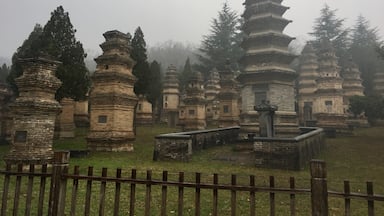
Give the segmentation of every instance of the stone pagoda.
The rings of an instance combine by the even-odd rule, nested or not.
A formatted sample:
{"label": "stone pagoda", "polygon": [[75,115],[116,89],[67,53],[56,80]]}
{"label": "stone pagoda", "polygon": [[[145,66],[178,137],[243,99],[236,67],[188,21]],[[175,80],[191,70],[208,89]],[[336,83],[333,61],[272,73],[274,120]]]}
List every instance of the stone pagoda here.
{"label": "stone pagoda", "polygon": [[55,93],[62,83],[55,75],[56,68],[61,62],[54,61],[45,56],[45,58],[39,57],[40,58],[22,59],[20,60],[23,70],[23,75],[15,79],[19,91],[19,95],[14,102],[10,105],[11,113],[13,118],[11,140],[11,147],[9,153],[4,157],[5,163],[16,164],[48,164],[52,162],[53,154],[52,148],[56,116],[60,111],[61,107],[58,101],[55,100]]}
{"label": "stone pagoda", "polygon": [[338,60],[335,54],[334,49],[331,44],[328,40],[322,41],[318,56],[319,66],[319,77],[317,80],[317,90],[315,93],[317,97],[314,108],[315,108],[314,113],[316,117],[317,121],[317,126],[334,131],[343,131],[346,127],[346,116],[344,108],[343,99],[344,93],[342,88],[343,80],[340,75],[340,68],[338,65]]}
{"label": "stone pagoda", "polygon": [[75,104],[75,111],[74,116],[75,126],[78,127],[89,127],[89,114],[88,110],[89,108],[88,104],[88,100],[84,100],[82,101],[76,101]]}
{"label": "stone pagoda", "polygon": [[138,102],[136,108],[136,114],[135,121],[136,125],[150,125],[154,122],[153,121],[152,104],[148,102],[148,100],[143,95],[139,95],[138,98]]}
{"label": "stone pagoda", "polygon": [[301,125],[308,126],[313,126],[314,123],[313,108],[316,97],[315,93],[317,89],[317,85],[316,81],[318,77],[318,64],[316,52],[311,44],[307,43],[302,52],[302,54],[300,57],[299,76],[297,81],[298,101],[298,107],[299,121]]}
{"label": "stone pagoda", "polygon": [[183,107],[182,111],[184,112],[182,117],[184,130],[188,131],[195,130],[202,130],[206,128],[206,111],[205,106],[206,102],[204,92],[203,78],[201,72],[193,71],[187,83],[186,90],[186,95],[183,101]]}
{"label": "stone pagoda", "polygon": [[288,136],[298,133],[298,119],[295,110],[295,86],[296,72],[290,67],[290,63],[294,60],[295,56],[288,51],[288,45],[294,38],[283,34],[283,31],[290,21],[282,17],[288,8],[280,4],[283,0],[246,0],[244,4],[245,6],[245,11],[243,15],[245,22],[243,29],[246,36],[242,44],[245,54],[240,62],[243,66],[243,72],[239,75],[238,79],[242,85],[241,94],[242,98],[241,131],[242,135],[251,134],[258,134],[258,113],[253,108],[262,103],[263,100],[269,101],[271,105],[279,107],[275,114],[275,130],[277,136]]}
{"label": "stone pagoda", "polygon": [[4,83],[0,82],[0,143],[10,138],[9,137],[10,133],[9,132],[10,122],[9,107],[8,107],[10,99],[12,96],[12,92],[9,86]]}
{"label": "stone pagoda", "polygon": [[167,69],[163,85],[163,108],[162,117],[163,121],[167,122],[169,127],[174,127],[178,124],[179,106],[180,101],[179,96],[180,98],[179,85],[178,74],[175,66],[174,65],[170,65]]}
{"label": "stone pagoda", "polygon": [[74,115],[75,111],[75,103],[73,99],[69,98],[63,98],[60,103],[62,107],[62,110],[60,114],[57,119],[58,127],[58,137],[61,138],[71,138],[75,137],[74,131],[75,129]]}
{"label": "stone pagoda", "polygon": [[219,102],[218,97],[217,97],[220,91],[220,76],[218,71],[215,67],[211,72],[208,80],[205,86],[206,109],[206,113],[207,123],[212,124],[216,124],[219,117]]}
{"label": "stone pagoda", "polygon": [[224,127],[239,126],[239,109],[238,105],[239,97],[239,93],[237,90],[238,83],[235,79],[234,73],[231,69],[229,60],[227,62],[224,68],[220,73],[220,83],[221,89],[218,96],[220,107],[219,127]]}
{"label": "stone pagoda", "polygon": [[375,93],[376,93],[382,96],[383,98],[384,96],[384,72],[379,72],[375,73],[374,85],[374,89]]}
{"label": "stone pagoda", "polygon": [[133,124],[134,118],[134,110],[138,100],[133,90],[136,78],[132,73],[132,69],[134,65],[134,61],[130,57],[130,36],[115,30],[109,31],[103,34],[106,41],[99,46],[103,49],[103,54],[95,59],[97,65],[96,70],[92,77],[93,88],[90,93],[90,129],[87,139],[88,149],[92,151],[133,151],[133,142],[135,139]]}

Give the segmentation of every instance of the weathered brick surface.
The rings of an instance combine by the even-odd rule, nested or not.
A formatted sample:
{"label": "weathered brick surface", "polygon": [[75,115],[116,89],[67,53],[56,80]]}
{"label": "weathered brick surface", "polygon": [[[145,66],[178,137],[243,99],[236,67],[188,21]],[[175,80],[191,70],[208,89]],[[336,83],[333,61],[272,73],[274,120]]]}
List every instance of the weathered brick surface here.
{"label": "weathered brick surface", "polygon": [[74,118],[75,104],[73,100],[74,99],[67,98],[63,98],[60,103],[62,107],[62,110],[58,117],[58,120],[59,138],[72,138],[76,135],[74,134],[75,126]]}
{"label": "weathered brick surface", "polygon": [[10,106],[11,112],[13,119],[11,137],[11,147],[10,151],[4,158],[7,163],[14,163],[37,164],[50,163],[53,157],[52,144],[53,140],[55,119],[61,108],[60,104],[54,99],[56,91],[62,83],[54,75],[56,68],[59,63],[54,61],[42,58],[26,59],[21,60],[23,67],[23,75],[15,80],[19,90],[19,97]]}
{"label": "weathered brick surface", "polygon": [[134,108],[137,103],[137,98],[133,91],[133,87],[136,80],[132,73],[132,69],[134,62],[130,57],[130,47],[128,35],[117,31],[109,31],[104,34],[106,41],[100,45],[103,50],[103,54],[95,59],[97,66],[95,73],[92,77],[93,85],[90,94],[90,130],[87,139],[87,145],[89,150],[96,151],[133,151],[133,141],[135,137],[133,130],[134,112]]}

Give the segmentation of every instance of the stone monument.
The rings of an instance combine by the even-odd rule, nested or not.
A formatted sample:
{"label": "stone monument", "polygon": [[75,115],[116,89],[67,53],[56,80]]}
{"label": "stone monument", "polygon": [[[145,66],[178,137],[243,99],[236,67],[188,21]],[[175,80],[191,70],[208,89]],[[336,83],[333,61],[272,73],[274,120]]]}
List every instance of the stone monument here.
{"label": "stone monument", "polygon": [[206,128],[206,111],[205,106],[206,102],[204,92],[203,78],[200,72],[193,71],[187,83],[186,90],[186,95],[183,101],[184,102],[184,106],[182,110],[184,111],[183,118],[184,129],[188,131],[197,130],[202,130]]}
{"label": "stone monument", "polygon": [[210,75],[205,86],[206,109],[206,115],[207,123],[212,124],[217,124],[217,121],[219,117],[219,109],[220,111],[219,104],[218,95],[220,91],[220,78],[218,70],[215,67],[210,73]]}
{"label": "stone monument", "polygon": [[115,30],[109,31],[103,34],[106,41],[99,46],[103,49],[103,54],[95,59],[97,66],[96,70],[92,77],[93,86],[90,93],[90,130],[87,137],[87,141],[88,149],[92,151],[134,151],[133,142],[135,139],[133,124],[134,118],[134,110],[138,100],[133,90],[136,79],[132,73],[132,69],[134,62],[130,56],[130,39],[128,35]]}
{"label": "stone monument", "polygon": [[60,62],[54,61],[46,57],[38,57],[40,58],[20,59],[23,69],[23,75],[15,79],[16,84],[19,90],[19,96],[10,106],[11,112],[13,119],[11,141],[11,147],[9,153],[4,157],[5,163],[16,164],[48,164],[52,162],[53,154],[52,146],[54,133],[54,128],[56,117],[61,108],[60,104],[55,100],[55,96],[56,90],[61,86],[61,81],[55,77],[55,71]]}
{"label": "stone monument", "polygon": [[178,74],[175,66],[174,65],[170,65],[167,69],[165,76],[163,87],[163,108],[162,117],[163,121],[167,122],[168,126],[173,127],[177,125],[179,121],[179,116],[178,118],[179,112],[179,106],[180,100],[179,85]]}
{"label": "stone monument", "polygon": [[283,34],[283,31],[290,21],[282,17],[288,8],[280,4],[283,0],[245,0],[245,10],[243,17],[245,21],[243,28],[245,38],[242,44],[245,54],[240,61],[244,69],[238,77],[238,79],[242,85],[241,93],[242,97],[241,132],[243,136],[250,133],[257,134],[258,130],[258,113],[254,110],[254,106],[260,104],[263,100],[270,101],[271,104],[280,107],[275,116],[276,135],[282,137],[295,135],[299,133],[298,120],[295,108],[295,80],[297,76],[295,71],[289,66],[296,56],[288,52],[288,45],[294,38]]}
{"label": "stone monument", "polygon": [[278,107],[270,104],[269,101],[264,101],[263,99],[262,103],[254,107],[254,108],[259,114],[259,131],[260,137],[275,137],[274,122],[274,117],[275,113],[278,109]]}
{"label": "stone monument", "polygon": [[299,121],[301,125],[306,126],[312,126],[316,123],[313,115],[313,108],[316,97],[315,93],[317,89],[317,85],[316,81],[319,76],[318,71],[318,64],[316,52],[311,44],[307,43],[302,52],[300,58],[299,75],[297,83],[298,83],[298,97],[297,95],[298,101],[298,107]]}
{"label": "stone monument", "polygon": [[58,125],[59,133],[58,137],[61,138],[71,138],[75,137],[75,132],[74,134],[75,126],[74,117],[75,103],[73,99],[69,98],[63,98],[60,103],[62,107],[62,111],[58,117]]}
{"label": "stone monument", "polygon": [[235,79],[234,72],[231,70],[229,61],[228,60],[224,68],[220,73],[220,84],[221,88],[218,97],[220,106],[219,127],[224,127],[239,126],[239,108],[238,104],[239,98],[239,93],[237,90],[238,83]]}
{"label": "stone monument", "polygon": [[138,125],[150,125],[153,123],[152,116],[153,116],[152,109],[152,104],[148,102],[144,95],[139,95],[138,98],[138,103],[136,107],[136,119],[135,117],[136,122],[134,122]]}
{"label": "stone monument", "polygon": [[89,113],[88,108],[89,110],[88,101],[89,100],[85,100],[81,101],[76,101],[75,104],[75,111],[74,116],[75,126],[79,128],[82,127],[89,127]]}

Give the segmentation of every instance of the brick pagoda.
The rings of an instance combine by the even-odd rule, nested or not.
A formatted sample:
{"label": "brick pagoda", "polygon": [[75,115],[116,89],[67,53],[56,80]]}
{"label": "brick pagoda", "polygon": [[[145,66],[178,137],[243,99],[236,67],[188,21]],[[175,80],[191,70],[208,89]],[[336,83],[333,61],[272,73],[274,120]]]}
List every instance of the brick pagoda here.
{"label": "brick pagoda", "polygon": [[103,34],[106,41],[99,46],[103,49],[103,54],[95,59],[97,66],[96,70],[92,77],[93,88],[90,93],[90,130],[87,139],[88,149],[92,151],[133,151],[133,142],[135,139],[133,124],[134,118],[134,109],[138,100],[133,90],[134,84],[136,79],[132,73],[132,69],[134,65],[134,61],[130,58],[130,39],[128,35],[115,30],[109,31]]}

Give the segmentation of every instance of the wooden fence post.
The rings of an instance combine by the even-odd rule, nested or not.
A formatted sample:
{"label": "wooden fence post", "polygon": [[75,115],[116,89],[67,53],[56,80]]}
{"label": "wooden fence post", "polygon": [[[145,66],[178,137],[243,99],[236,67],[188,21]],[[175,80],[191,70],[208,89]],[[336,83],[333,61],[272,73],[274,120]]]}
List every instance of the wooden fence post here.
{"label": "wooden fence post", "polygon": [[310,164],[311,182],[311,196],[312,212],[312,216],[328,216],[328,197],[327,178],[326,165],[324,161],[320,160],[312,160]]}
{"label": "wooden fence post", "polygon": [[54,155],[52,167],[52,175],[49,206],[48,215],[57,216],[63,216],[64,214],[65,203],[66,189],[66,184],[67,180],[61,176],[68,172],[69,152],[67,151],[60,151],[58,152],[54,152]]}

